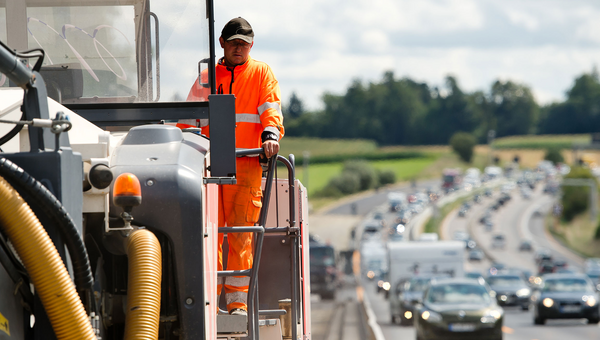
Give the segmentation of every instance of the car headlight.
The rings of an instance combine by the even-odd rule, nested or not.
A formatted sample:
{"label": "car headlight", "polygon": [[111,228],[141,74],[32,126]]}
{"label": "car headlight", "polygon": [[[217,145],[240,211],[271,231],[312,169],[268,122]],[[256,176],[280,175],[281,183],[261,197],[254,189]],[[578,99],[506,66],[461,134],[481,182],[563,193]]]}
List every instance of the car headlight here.
{"label": "car headlight", "polygon": [[422,312],[421,316],[423,320],[433,323],[440,322],[442,321],[442,316],[438,313],[431,311],[426,311]]}
{"label": "car headlight", "polygon": [[388,282],[384,282],[382,286],[382,287],[385,291],[389,291],[391,287],[391,284]]}
{"label": "car headlight", "polygon": [[483,316],[481,317],[480,321],[485,324],[486,323],[493,323],[497,321],[502,315],[502,314],[500,311],[496,310],[492,310],[488,312]]}
{"label": "car headlight", "polygon": [[517,291],[516,294],[519,297],[525,297],[531,294],[531,290],[527,288],[522,288]]}
{"label": "car headlight", "polygon": [[549,308],[553,306],[554,302],[551,298],[547,298],[543,299],[542,303],[545,307]]}
{"label": "car headlight", "polygon": [[594,296],[583,296],[582,299],[589,307],[593,307],[597,302]]}

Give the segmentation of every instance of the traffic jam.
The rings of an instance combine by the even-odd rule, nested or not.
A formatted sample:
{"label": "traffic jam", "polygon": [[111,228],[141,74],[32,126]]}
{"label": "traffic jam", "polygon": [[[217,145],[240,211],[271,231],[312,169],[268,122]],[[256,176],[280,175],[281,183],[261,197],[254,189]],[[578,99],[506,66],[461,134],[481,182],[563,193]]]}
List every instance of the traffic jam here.
{"label": "traffic jam", "polygon": [[[444,169],[442,182],[387,193],[387,204],[375,208],[353,232],[355,245],[360,254],[359,282],[367,293],[366,297],[377,321],[379,338],[458,339],[558,339],[571,333],[576,339],[600,335],[599,320],[600,259],[583,257],[567,253],[543,233],[545,221],[553,218],[561,177],[568,173],[568,167],[557,168],[542,161],[535,170],[523,171],[489,166],[482,172],[474,167],[463,172],[455,169]],[[431,221],[443,217],[437,230]]]}

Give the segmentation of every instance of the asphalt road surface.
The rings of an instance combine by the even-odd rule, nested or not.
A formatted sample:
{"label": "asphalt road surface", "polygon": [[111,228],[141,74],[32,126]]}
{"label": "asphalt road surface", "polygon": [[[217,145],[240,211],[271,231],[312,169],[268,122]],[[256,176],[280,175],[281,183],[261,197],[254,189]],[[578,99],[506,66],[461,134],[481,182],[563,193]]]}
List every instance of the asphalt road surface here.
{"label": "asphalt road surface", "polygon": [[[487,258],[479,263],[470,263],[465,259],[465,270],[476,270],[485,275],[492,262],[501,262],[510,267],[530,268],[534,273],[536,268],[532,252],[518,252],[518,246],[521,239],[530,238],[534,240],[536,247],[543,247],[551,250],[555,258],[567,261],[570,269],[581,270],[582,259],[565,252],[544,230],[544,217],[552,203],[552,198],[542,194],[540,189],[529,199],[523,199],[516,188],[512,193],[512,199],[492,215],[494,226],[492,231],[485,231],[478,221],[485,209],[495,201],[497,195],[491,198],[487,198],[481,203],[473,206],[465,217],[458,217],[455,211],[446,221],[446,230],[441,234],[450,239],[455,231],[468,231],[491,258]],[[522,340],[600,339],[600,327],[596,325],[588,325],[585,319],[568,320],[548,320],[545,326],[537,326],[533,324],[533,311],[522,311],[517,307],[505,307],[504,330],[505,340]],[[413,326],[401,326],[391,323],[388,304],[383,295],[376,292],[376,283],[363,278],[363,284],[380,327],[385,339],[416,339]],[[505,233],[507,241],[505,249],[491,249],[491,236],[496,233]],[[524,218],[536,211],[542,212],[541,217],[536,214],[529,219]]]}

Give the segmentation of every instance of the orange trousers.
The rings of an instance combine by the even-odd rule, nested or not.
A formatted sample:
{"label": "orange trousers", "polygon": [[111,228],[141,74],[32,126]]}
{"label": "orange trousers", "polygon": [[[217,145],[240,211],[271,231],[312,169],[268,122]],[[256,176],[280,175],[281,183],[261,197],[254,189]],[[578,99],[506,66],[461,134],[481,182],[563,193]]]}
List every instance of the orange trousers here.
{"label": "orange trousers", "polygon": [[[219,185],[219,212],[218,221],[219,227],[246,226],[252,226],[257,223],[262,205],[262,192],[261,185],[262,169],[258,161],[258,157],[241,157],[236,160],[237,180],[237,185]],[[228,247],[227,270],[245,270],[252,268],[253,258],[253,233],[227,233]],[[247,298],[249,282],[249,277],[226,277],[224,284],[228,312],[236,308],[247,309]],[[219,233],[218,256],[218,270],[223,270],[223,264],[222,247],[224,235]],[[222,290],[222,280],[218,281],[217,294],[220,295]]]}

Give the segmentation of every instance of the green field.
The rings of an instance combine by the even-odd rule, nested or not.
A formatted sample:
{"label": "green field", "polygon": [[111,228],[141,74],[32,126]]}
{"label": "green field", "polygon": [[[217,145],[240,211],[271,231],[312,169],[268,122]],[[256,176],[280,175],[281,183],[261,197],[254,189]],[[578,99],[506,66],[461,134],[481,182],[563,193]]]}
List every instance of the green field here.
{"label": "green field", "polygon": [[581,134],[577,135],[534,135],[518,136],[504,137],[496,139],[493,144],[494,148],[499,149],[545,149],[550,147],[554,147],[566,149],[572,148],[573,144],[588,144],[591,142],[591,138],[590,134]]}
{"label": "green field", "polygon": [[369,140],[351,139],[347,140],[343,139],[325,139],[302,137],[284,137],[281,141],[281,147],[280,154],[287,157],[290,153],[294,154],[297,158],[302,157],[304,152],[309,152],[310,156],[320,156],[346,154],[361,154],[377,151],[377,144],[373,141]]}
{"label": "green field", "polygon": [[[376,168],[380,170],[392,170],[396,175],[397,181],[402,181],[409,180],[413,178],[418,178],[425,168],[433,164],[437,160],[432,157],[430,158],[402,159],[396,160],[374,161],[370,163]],[[309,196],[326,186],[331,178],[341,173],[343,167],[343,163],[329,163],[327,164],[318,164],[309,166],[308,175],[308,184],[304,176],[304,169],[299,164],[296,171],[296,178],[300,179],[306,187],[307,184]]]}

